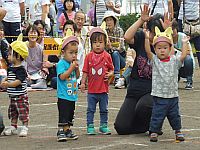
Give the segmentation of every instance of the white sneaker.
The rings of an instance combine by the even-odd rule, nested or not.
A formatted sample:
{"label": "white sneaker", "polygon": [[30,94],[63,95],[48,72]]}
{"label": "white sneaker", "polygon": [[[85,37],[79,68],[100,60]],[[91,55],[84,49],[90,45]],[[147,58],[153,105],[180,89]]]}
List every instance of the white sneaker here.
{"label": "white sneaker", "polygon": [[119,78],[119,79],[115,85],[115,89],[120,89],[125,88],[125,83],[124,78]]}
{"label": "white sneaker", "polygon": [[37,83],[36,84],[32,84],[31,87],[33,89],[46,89],[47,88],[47,84],[45,79],[38,79]]}
{"label": "white sneaker", "polygon": [[13,135],[17,135],[18,133],[17,129],[13,126],[9,126],[8,129],[7,127],[3,133],[4,135],[8,136]]}
{"label": "white sneaker", "polygon": [[26,126],[22,126],[19,134],[19,137],[26,137],[28,133],[28,128]]}

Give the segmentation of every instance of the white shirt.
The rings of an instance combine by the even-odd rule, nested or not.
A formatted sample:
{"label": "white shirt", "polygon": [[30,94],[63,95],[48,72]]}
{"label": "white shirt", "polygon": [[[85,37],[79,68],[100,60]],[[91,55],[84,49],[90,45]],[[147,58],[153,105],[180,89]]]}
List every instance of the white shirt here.
{"label": "white shirt", "polygon": [[[153,15],[159,13],[163,15],[164,15],[165,12],[168,12],[168,0],[157,0],[157,3],[155,7]],[[152,11],[155,1],[156,0],[142,0],[143,4],[146,3],[144,4],[149,4],[150,9],[151,7],[151,11]]]}
{"label": "white shirt", "polygon": [[1,6],[7,11],[6,15],[3,20],[7,22],[21,22],[21,19],[20,8],[19,4],[24,2],[26,0],[0,0],[0,6]]}
{"label": "white shirt", "polygon": [[[195,20],[199,18],[199,8],[200,10],[199,5],[199,0],[185,0],[185,15],[187,20]],[[179,16],[178,19],[183,20],[183,3],[182,1],[179,12]]]}
{"label": "white shirt", "polygon": [[30,22],[32,23],[37,20],[41,20],[42,14],[42,6],[45,5],[50,5],[50,0],[30,0],[26,2],[29,8],[29,12]]}

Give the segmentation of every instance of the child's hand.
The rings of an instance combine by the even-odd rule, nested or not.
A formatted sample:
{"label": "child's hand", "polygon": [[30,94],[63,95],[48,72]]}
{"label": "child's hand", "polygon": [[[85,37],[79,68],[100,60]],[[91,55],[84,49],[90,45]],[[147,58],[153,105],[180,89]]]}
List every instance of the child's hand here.
{"label": "child's hand", "polygon": [[78,62],[79,61],[75,60],[71,63],[71,65],[73,68],[74,69],[78,69],[79,67]]}
{"label": "child's hand", "polygon": [[182,39],[182,43],[188,43],[190,39],[190,37],[188,36],[184,36]]}
{"label": "child's hand", "polygon": [[80,87],[81,92],[84,93],[85,91],[85,84],[81,84]]}
{"label": "child's hand", "polygon": [[149,30],[145,29],[143,29],[143,31],[145,35],[145,39],[149,39],[149,34],[150,34]]}
{"label": "child's hand", "polygon": [[8,88],[9,87],[9,83],[7,81],[3,81],[1,84],[1,87],[4,88]]}
{"label": "child's hand", "polygon": [[104,77],[104,81],[108,81],[108,80],[113,74],[113,72],[106,72],[105,76]]}

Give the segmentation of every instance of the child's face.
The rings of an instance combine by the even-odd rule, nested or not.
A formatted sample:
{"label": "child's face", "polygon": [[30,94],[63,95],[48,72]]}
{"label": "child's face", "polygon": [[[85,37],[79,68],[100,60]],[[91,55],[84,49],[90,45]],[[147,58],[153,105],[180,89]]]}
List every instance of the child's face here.
{"label": "child's face", "polygon": [[37,42],[38,34],[36,30],[34,30],[30,29],[30,31],[28,33],[29,41],[35,42],[36,40]]}
{"label": "child's face", "polygon": [[65,4],[65,5],[67,9],[68,10],[72,10],[73,6],[73,2],[71,1],[67,1]]}
{"label": "child's face", "polygon": [[155,51],[157,56],[160,60],[167,59],[168,58],[170,54],[171,48],[169,44],[170,43],[164,42],[160,42],[156,44],[155,47]]}
{"label": "child's face", "polygon": [[65,48],[63,51],[63,53],[64,59],[68,61],[68,62],[72,62],[76,60],[77,60],[78,48],[78,43],[74,42],[75,43],[69,43]]}
{"label": "child's face", "polygon": [[69,24],[70,25],[66,25],[63,31],[63,36],[65,37],[68,29],[72,29],[71,30],[74,35],[74,30],[73,25]]}
{"label": "child's face", "polygon": [[15,63],[17,60],[17,58],[13,55],[12,54],[12,49],[10,47],[8,54],[8,60],[10,63],[15,64]]}
{"label": "child's face", "polygon": [[101,53],[105,48],[105,40],[103,35],[102,35],[98,37],[97,36],[96,40],[93,41],[92,46],[94,52],[97,53]]}

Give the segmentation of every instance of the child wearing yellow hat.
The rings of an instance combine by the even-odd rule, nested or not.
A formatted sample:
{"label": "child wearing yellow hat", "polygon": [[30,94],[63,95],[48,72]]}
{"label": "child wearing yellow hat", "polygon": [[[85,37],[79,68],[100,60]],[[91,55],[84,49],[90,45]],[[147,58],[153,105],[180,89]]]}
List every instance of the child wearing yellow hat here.
{"label": "child wearing yellow hat", "polygon": [[156,34],[153,40],[154,49],[156,54],[152,53],[151,51],[149,39],[149,31],[145,30],[145,49],[148,57],[151,61],[152,67],[152,89],[151,94],[153,97],[153,106],[149,132],[150,132],[150,142],[157,142],[158,138],[158,133],[162,127],[165,117],[167,117],[172,128],[175,132],[176,140],[180,141],[184,141],[184,136],[181,132],[181,120],[178,103],[179,99],[178,94],[178,69],[181,67],[184,60],[187,55],[187,44],[190,38],[185,36],[182,40],[182,53],[179,57],[173,54],[172,29],[171,27],[167,28],[164,32],[160,32],[159,28],[155,27],[155,32]]}
{"label": "child wearing yellow hat", "polygon": [[9,67],[7,71],[7,78],[4,78],[1,84],[2,87],[7,88],[7,92],[9,96],[10,100],[10,106],[9,104],[8,115],[10,120],[11,118],[11,126],[6,129],[5,128],[4,135],[11,135],[18,134],[17,126],[18,118],[22,123],[23,125],[19,133],[19,137],[23,137],[27,136],[28,128],[27,129],[29,118],[29,105],[27,93],[27,80],[26,82],[27,74],[25,69],[22,65],[22,62],[27,58],[28,54],[28,49],[26,43],[22,42],[22,35],[20,35],[17,40],[11,43],[10,46],[8,57],[9,62],[13,65]]}

